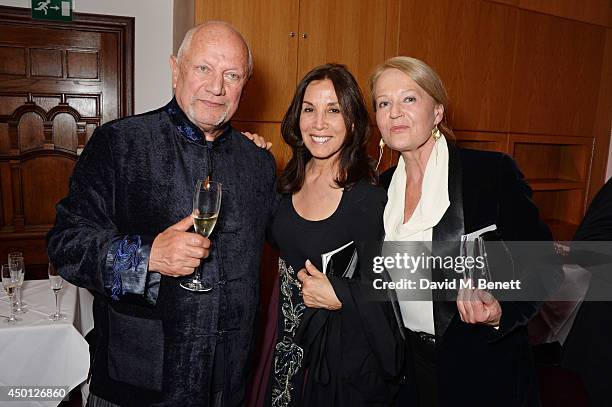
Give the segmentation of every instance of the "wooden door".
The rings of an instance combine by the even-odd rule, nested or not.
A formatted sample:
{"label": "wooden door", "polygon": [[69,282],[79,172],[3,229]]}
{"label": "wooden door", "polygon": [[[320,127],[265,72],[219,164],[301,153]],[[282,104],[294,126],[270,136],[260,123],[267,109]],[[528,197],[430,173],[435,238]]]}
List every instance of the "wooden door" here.
{"label": "wooden door", "polygon": [[0,7],[0,203],[0,260],[5,259],[8,252],[18,250],[24,253],[27,273],[26,278],[45,277],[47,264],[45,236],[55,220],[55,204],[67,194],[69,178],[77,158],[96,127],[102,123],[132,113],[133,18],[75,14],[72,22],[35,21],[30,18],[30,10],[10,7]]}

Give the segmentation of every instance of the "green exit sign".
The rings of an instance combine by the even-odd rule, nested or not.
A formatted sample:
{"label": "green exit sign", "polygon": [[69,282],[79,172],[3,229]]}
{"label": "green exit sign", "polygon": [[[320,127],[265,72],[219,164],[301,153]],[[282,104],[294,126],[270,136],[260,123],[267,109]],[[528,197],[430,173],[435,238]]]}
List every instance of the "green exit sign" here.
{"label": "green exit sign", "polygon": [[53,20],[72,21],[72,0],[32,0],[32,19],[38,19]]}

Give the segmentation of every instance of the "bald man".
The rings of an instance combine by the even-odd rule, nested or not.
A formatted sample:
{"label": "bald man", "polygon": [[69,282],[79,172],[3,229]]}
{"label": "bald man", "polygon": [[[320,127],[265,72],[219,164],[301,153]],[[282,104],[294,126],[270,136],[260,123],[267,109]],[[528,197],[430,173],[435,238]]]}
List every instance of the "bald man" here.
{"label": "bald man", "polygon": [[[65,279],[94,293],[94,316],[97,339],[92,357],[89,406],[135,406],[146,405],[189,406],[234,406],[243,404],[246,381],[248,355],[253,343],[254,322],[259,300],[259,268],[266,224],[270,216],[274,195],[275,165],[270,153],[254,144],[231,127],[229,121],[237,109],[243,89],[252,72],[252,57],[248,46],[238,31],[225,22],[208,22],[193,28],[187,33],[176,57],[171,57],[174,97],[166,106],[151,112],[110,122],[97,128],[75,167],[68,196],[57,205],[56,223],[48,236],[48,253],[51,261]],[[222,183],[222,200],[219,218],[210,240],[193,232],[191,214],[195,180],[208,178]],[[198,265],[202,267],[203,285],[213,286],[209,292],[187,291],[179,284],[189,279]]]}

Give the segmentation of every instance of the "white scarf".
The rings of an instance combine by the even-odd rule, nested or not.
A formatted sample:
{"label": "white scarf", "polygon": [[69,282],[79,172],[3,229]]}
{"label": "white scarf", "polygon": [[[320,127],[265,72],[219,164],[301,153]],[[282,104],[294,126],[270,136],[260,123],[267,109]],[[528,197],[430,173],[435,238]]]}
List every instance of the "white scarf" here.
{"label": "white scarf", "polygon": [[[447,144],[444,137],[439,137],[427,163],[422,183],[421,198],[410,219],[404,224],[405,195],[406,191],[406,173],[404,160],[401,155],[388,190],[388,201],[384,211],[385,241],[394,242],[410,241],[417,242],[431,242],[433,234],[433,227],[437,225],[450,205],[448,193],[448,165],[449,157]],[[433,315],[433,304],[430,296],[427,300],[413,301],[398,301],[404,326],[416,332],[435,334],[435,327]],[[390,271],[391,278],[395,281],[400,281],[405,271],[399,270]],[[431,269],[421,269],[418,277],[431,279]],[[406,248],[390,243],[389,249],[393,254]]]}
{"label": "white scarf", "polygon": [[384,214],[385,241],[420,241],[431,240],[433,227],[437,225],[450,205],[448,190],[448,167],[449,157],[448,148],[445,137],[441,136],[437,141],[427,163],[422,183],[421,197],[410,219],[404,224],[404,217],[406,186],[406,172],[404,160],[401,154],[397,166],[388,189],[388,201],[385,207]]}

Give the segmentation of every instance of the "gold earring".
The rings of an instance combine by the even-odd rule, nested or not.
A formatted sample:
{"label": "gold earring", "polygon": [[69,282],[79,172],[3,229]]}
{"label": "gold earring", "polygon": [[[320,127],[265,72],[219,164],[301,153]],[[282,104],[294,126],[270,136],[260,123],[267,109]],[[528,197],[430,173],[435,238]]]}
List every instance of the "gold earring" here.
{"label": "gold earring", "polygon": [[434,140],[434,141],[438,142],[437,141],[442,135],[437,126],[437,123],[432,130],[431,133],[431,134]]}
{"label": "gold earring", "polygon": [[379,142],[379,156],[378,161],[375,168],[377,170],[381,162],[383,156],[385,143],[383,139],[381,138]]}

